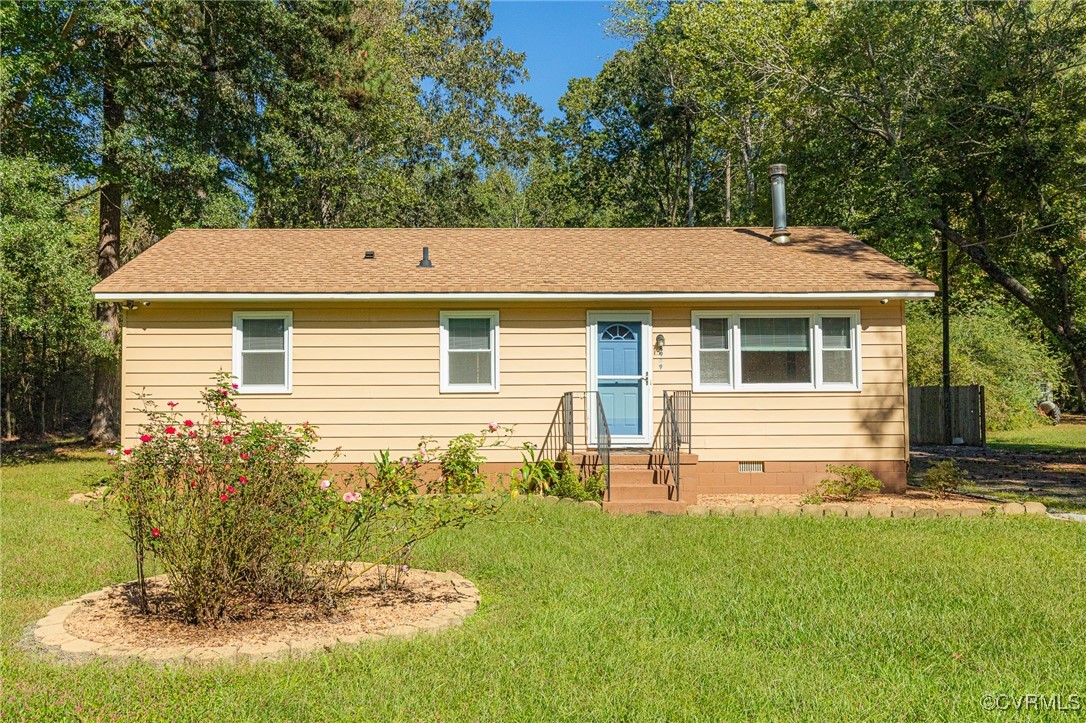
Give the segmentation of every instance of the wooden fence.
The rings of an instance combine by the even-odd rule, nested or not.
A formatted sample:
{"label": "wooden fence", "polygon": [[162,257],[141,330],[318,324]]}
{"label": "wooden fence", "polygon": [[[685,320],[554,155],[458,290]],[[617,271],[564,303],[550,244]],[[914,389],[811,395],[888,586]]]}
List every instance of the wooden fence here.
{"label": "wooden fence", "polygon": [[[909,387],[909,435],[911,444],[944,444],[947,440],[944,434],[943,388],[939,386]],[[950,387],[952,433],[950,438],[961,437],[965,445],[986,446],[985,423],[985,391],[983,385],[955,386]]]}

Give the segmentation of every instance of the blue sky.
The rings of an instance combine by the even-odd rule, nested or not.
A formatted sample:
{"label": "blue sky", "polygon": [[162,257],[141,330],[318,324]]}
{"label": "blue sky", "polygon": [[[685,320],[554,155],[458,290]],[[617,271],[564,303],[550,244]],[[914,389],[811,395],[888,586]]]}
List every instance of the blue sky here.
{"label": "blue sky", "polygon": [[544,118],[548,120],[558,115],[558,100],[564,93],[570,78],[595,75],[616,50],[623,46],[623,41],[605,36],[603,25],[609,16],[609,2],[492,0],[491,9],[494,18],[492,34],[501,38],[507,48],[526,54],[526,66],[531,79],[517,88],[532,97],[543,109]]}

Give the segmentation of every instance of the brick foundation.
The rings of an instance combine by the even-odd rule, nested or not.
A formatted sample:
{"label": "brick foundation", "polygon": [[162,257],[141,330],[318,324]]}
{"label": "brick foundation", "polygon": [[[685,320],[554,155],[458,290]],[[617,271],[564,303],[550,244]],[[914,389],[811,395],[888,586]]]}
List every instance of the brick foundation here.
{"label": "brick foundation", "polygon": [[[850,464],[850,461],[800,462],[765,462],[765,471],[760,473],[739,472],[738,462],[715,462],[702,460],[697,465],[698,471],[696,482],[688,486],[684,483],[683,498],[695,502],[698,494],[734,494],[739,493],[762,494],[802,494],[813,489],[827,475],[826,466],[833,464]],[[884,483],[883,492],[904,492],[906,485],[906,463],[902,461],[857,462],[871,472]]]}

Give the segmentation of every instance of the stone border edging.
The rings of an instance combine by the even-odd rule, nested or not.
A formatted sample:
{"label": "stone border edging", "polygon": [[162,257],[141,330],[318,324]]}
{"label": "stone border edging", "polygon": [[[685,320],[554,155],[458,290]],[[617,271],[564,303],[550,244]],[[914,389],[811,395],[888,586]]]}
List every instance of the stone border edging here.
{"label": "stone border edging", "polygon": [[[881,519],[955,517],[980,517],[986,512],[978,507],[937,509],[906,504],[897,505],[879,504],[873,505],[841,503],[837,504],[777,505],[747,503],[730,507],[706,505],[690,505],[685,514],[693,516],[718,516],[723,517],[738,516],[791,516],[867,518],[868,517]],[[1046,506],[1036,502],[1017,503],[1011,502],[991,506],[988,511],[1008,515],[1042,515],[1046,513]]]}
{"label": "stone border edging", "polygon": [[151,662],[186,662],[193,663],[259,661],[272,661],[307,655],[323,649],[330,650],[338,644],[351,645],[388,638],[410,638],[422,633],[435,633],[459,625],[478,608],[481,597],[477,585],[451,570],[443,573],[414,569],[415,574],[423,573],[435,580],[450,582],[459,596],[457,600],[447,604],[429,617],[412,623],[400,623],[370,632],[320,637],[311,637],[285,642],[254,643],[247,645],[208,646],[192,645],[139,647],[107,644],[74,636],[67,632],[64,624],[68,617],[83,604],[99,600],[107,596],[111,590],[131,583],[121,583],[92,592],[52,609],[33,625],[34,645],[40,650],[61,656],[75,662],[86,662],[95,658],[136,659]]}

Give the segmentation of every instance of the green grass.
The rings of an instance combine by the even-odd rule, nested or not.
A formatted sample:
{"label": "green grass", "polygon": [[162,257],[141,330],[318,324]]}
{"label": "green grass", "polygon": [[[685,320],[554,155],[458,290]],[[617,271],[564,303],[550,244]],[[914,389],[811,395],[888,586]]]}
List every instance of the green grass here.
{"label": "green grass", "polygon": [[66,504],[67,496],[104,468],[99,461],[54,461],[3,468],[2,555],[5,579],[0,636],[3,714],[7,720],[536,720],[933,720],[989,718],[980,703],[984,693],[1086,694],[1085,525],[1032,518],[909,520],[611,517],[577,506],[517,502],[496,520],[432,538],[417,552],[420,567],[457,570],[479,583],[483,606],[464,626],[433,636],[347,648],[295,662],[206,669],[98,662],[77,666],[55,664],[17,645],[32,621],[68,598],[134,576],[122,537],[91,507]]}
{"label": "green grass", "polygon": [[994,448],[1012,451],[1045,452],[1071,452],[1086,453],[1086,424],[1063,424],[1059,425],[1047,425],[1018,430],[987,433],[988,445]]}

